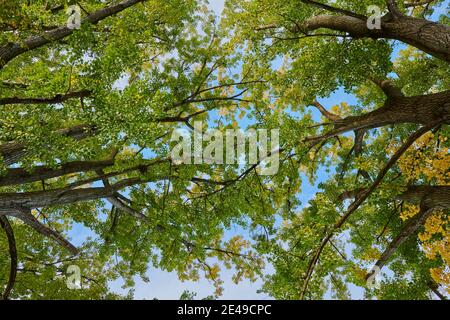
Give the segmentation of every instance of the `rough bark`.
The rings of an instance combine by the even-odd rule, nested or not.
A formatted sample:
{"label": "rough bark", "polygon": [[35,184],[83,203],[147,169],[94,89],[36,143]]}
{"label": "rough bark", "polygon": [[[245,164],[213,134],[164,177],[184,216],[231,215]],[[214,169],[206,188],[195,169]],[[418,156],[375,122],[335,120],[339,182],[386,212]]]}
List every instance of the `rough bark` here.
{"label": "rough bark", "polygon": [[391,12],[382,18],[381,23],[381,29],[371,29],[367,28],[367,20],[351,16],[319,15],[311,18],[299,26],[295,31],[304,33],[322,28],[330,29],[347,33],[354,38],[392,39],[401,41],[417,48],[435,57],[450,62],[450,27],[446,25],[434,22],[428,20],[401,15],[394,16]]}
{"label": "rough bark", "polygon": [[18,193],[0,193],[0,215],[2,211],[7,213],[10,208],[15,208],[19,207],[24,208],[38,208],[59,205],[71,204],[72,203],[84,201],[94,200],[107,197],[112,196],[112,191],[105,188],[82,188],[84,189],[64,190],[58,189],[54,190]]}
{"label": "rough bark", "polygon": [[73,173],[92,171],[95,171],[115,164],[113,160],[105,160],[103,161],[77,161],[71,162],[61,165],[61,167],[57,169],[50,168],[45,166],[40,166],[34,167],[32,171],[30,172],[22,168],[14,168],[8,169],[5,175],[0,178],[0,187],[4,186],[17,185],[34,182],[57,177]]}
{"label": "rough bark", "polygon": [[312,137],[306,139],[314,144],[331,137],[350,131],[378,128],[383,126],[407,123],[412,123],[425,125],[442,119],[444,124],[450,123],[450,89],[443,92],[419,96],[408,97],[400,96],[389,97],[383,106],[371,112],[358,116],[352,116],[344,118],[340,120],[333,121],[334,129],[320,136]]}
{"label": "rough bark", "polygon": [[160,179],[158,177],[143,179],[138,177],[121,180],[107,187],[101,187],[74,189],[69,187],[57,189],[41,191],[4,193],[0,193],[0,215],[4,214],[8,215],[9,210],[14,210],[18,208],[25,208],[29,209],[68,204],[84,201],[88,201],[112,197],[119,191],[130,186],[151,182]]}
{"label": "rough bark", "polygon": [[450,209],[450,186],[410,186],[403,194],[399,196],[401,200],[415,204],[419,204],[427,208],[446,209]]}

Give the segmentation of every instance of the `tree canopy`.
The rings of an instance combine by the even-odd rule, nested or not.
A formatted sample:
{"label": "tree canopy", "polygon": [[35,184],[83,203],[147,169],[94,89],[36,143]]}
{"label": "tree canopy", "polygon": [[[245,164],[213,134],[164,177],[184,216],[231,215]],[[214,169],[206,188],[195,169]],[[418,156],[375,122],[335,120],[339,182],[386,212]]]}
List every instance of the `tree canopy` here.
{"label": "tree canopy", "polygon": [[[109,282],[124,278],[125,286],[132,289],[136,275],[147,281],[148,265],[177,273],[181,280],[209,279],[215,286],[215,298],[222,294],[221,268],[234,268],[234,281],[264,279],[262,291],[278,299],[350,298],[350,287],[363,287],[366,298],[391,299],[445,299],[450,293],[449,209],[450,205],[450,28],[445,1],[226,0],[222,17],[216,17],[202,0],[137,0],[105,1],[18,0],[0,2],[0,20],[0,293],[4,299],[130,299],[109,290]],[[194,133],[194,120],[224,132],[228,129],[279,129],[280,137],[278,173],[269,176],[260,174],[261,164],[183,164],[171,158],[172,132],[182,128]],[[81,269],[81,290],[72,290],[67,284],[67,268],[74,265]],[[306,182],[320,188],[306,204],[299,201]],[[79,9],[80,27],[69,26],[72,5]],[[322,102],[329,97],[352,97],[352,101],[337,101],[331,106]],[[228,230],[236,225],[246,232],[230,237]],[[75,239],[80,230],[89,230],[89,237]],[[368,21],[379,18],[380,28],[371,28]],[[266,265],[273,265],[274,273],[265,274]],[[187,292],[185,298],[196,296]]]}

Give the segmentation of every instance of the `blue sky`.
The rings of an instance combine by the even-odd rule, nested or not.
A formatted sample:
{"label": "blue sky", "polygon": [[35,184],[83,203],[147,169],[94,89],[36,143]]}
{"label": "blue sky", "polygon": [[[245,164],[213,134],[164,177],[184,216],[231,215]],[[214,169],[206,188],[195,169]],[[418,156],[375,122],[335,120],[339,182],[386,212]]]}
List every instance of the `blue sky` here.
{"label": "blue sky", "polygon": [[[178,299],[185,290],[197,293],[197,298],[202,298],[212,294],[215,290],[212,283],[204,279],[197,282],[188,281],[182,282],[179,280],[175,272],[167,272],[151,267],[147,272],[150,282],[145,283],[137,277],[134,294],[136,299]],[[237,285],[233,283],[232,278],[235,270],[222,268],[221,277],[223,284],[224,291],[220,299],[235,299],[239,300],[254,299],[259,299],[263,300],[272,299],[269,295],[256,292],[262,287],[262,280],[258,280],[254,282],[247,280],[241,282]],[[317,184],[326,180],[328,174],[323,170],[319,170],[318,174],[318,178],[315,184],[311,185],[306,177],[302,177],[302,192],[297,196],[304,206],[305,206],[318,190]],[[347,94],[340,89],[330,97],[319,100],[326,106],[330,106],[345,101],[351,104],[356,104],[356,99],[352,96]],[[226,238],[239,234],[245,236],[245,231],[238,227],[234,227],[225,234]],[[121,288],[122,281],[117,281],[111,284],[111,288],[115,291],[125,293]],[[362,297],[362,290],[356,287],[351,289],[354,298]],[[315,120],[319,120],[321,115],[316,111],[312,109]],[[264,272],[267,274],[273,272],[273,268],[269,264]],[[221,7],[215,6],[216,10]],[[219,0],[217,2],[224,2]]]}
{"label": "blue sky", "polygon": [[[203,279],[197,282],[188,281],[182,282],[179,280],[175,272],[166,272],[152,267],[146,272],[151,282],[145,283],[137,277],[134,294],[136,299],[151,299],[155,298],[162,299],[178,299],[185,290],[197,293],[197,298],[202,298],[212,294],[215,290],[211,282]],[[237,285],[232,282],[233,269],[227,270],[223,267],[222,276],[224,291],[221,299],[273,299],[269,296],[264,294],[258,294],[257,290],[261,288],[262,282],[258,281],[254,283],[248,280],[244,280]],[[225,0],[210,0],[209,6],[218,16],[222,12]],[[111,284],[112,289],[119,292],[124,292],[121,288],[122,281],[117,281]],[[232,235],[239,234],[241,230],[234,228],[228,232],[227,236]],[[270,273],[273,269],[269,266],[266,271]]]}
{"label": "blue sky", "polygon": [[[213,294],[214,290],[213,284],[203,278],[197,282],[188,281],[184,282],[179,281],[176,273],[165,272],[151,267],[147,272],[150,282],[145,283],[137,277],[134,289],[134,294],[136,299],[178,299],[182,293],[186,290],[197,293],[197,298],[202,298],[207,296]],[[237,285],[232,282],[233,270],[227,270],[223,267],[222,276],[224,290],[221,299],[273,299],[265,294],[258,294],[257,290],[261,288],[262,284],[261,279],[253,283],[247,280],[243,281]],[[323,170],[319,171],[318,178],[315,185],[311,185],[306,178],[303,180],[302,193],[298,196],[304,206],[310,200],[318,190],[317,184],[326,179],[327,175]],[[325,106],[330,107],[345,101],[351,105],[357,104],[357,100],[354,96],[347,94],[342,90],[338,90],[329,97],[318,100]],[[80,242],[88,235],[87,230],[77,226],[71,233],[74,243]],[[222,11],[225,0],[210,0],[209,6],[218,16]],[[353,298],[363,298],[363,292],[361,288],[351,286],[351,293]],[[126,293],[121,287],[122,281],[116,281],[111,284],[111,289],[117,292]],[[235,228],[228,231],[226,237],[243,233],[242,229]],[[445,14],[446,10],[444,4],[435,14],[434,18],[440,14]],[[395,57],[403,46],[397,45],[392,56]],[[316,110],[312,110],[314,118],[319,121],[320,115]],[[270,265],[266,267],[266,273],[274,271]],[[348,255],[351,254],[350,250],[346,250]]]}
{"label": "blue sky", "polygon": [[[213,294],[215,289],[212,283],[204,278],[197,282],[189,281],[181,282],[175,272],[168,272],[148,266],[147,275],[151,282],[147,283],[143,282],[139,277],[135,277],[134,296],[137,299],[178,299],[185,290],[196,293],[199,299]],[[239,300],[254,299],[267,300],[273,298],[266,294],[256,293],[262,287],[262,279],[255,282],[245,280],[236,285],[232,282],[232,277],[234,273],[233,269],[222,268],[221,275],[224,291],[220,299],[235,299]],[[318,174],[318,178],[315,185],[311,185],[306,177],[303,178],[302,191],[297,197],[305,206],[318,190],[317,185],[322,181],[326,180],[327,174],[321,169]],[[328,97],[319,100],[326,106],[331,106],[344,101],[350,104],[354,104],[358,101],[352,96],[347,94],[341,90]],[[80,225],[76,225],[70,233],[70,235],[74,244],[81,243],[89,236],[96,237],[93,233]],[[209,6],[218,16],[222,12],[225,0],[210,0]],[[123,281],[119,280],[110,283],[110,288],[114,291],[119,293],[126,294],[129,289],[122,289]],[[246,232],[240,228],[234,227],[225,234],[226,238],[236,235],[241,235],[245,237]],[[314,119],[318,121],[322,115],[314,109],[312,109]],[[356,289],[351,291],[355,297],[362,296],[361,290]],[[272,266],[268,265],[265,271],[266,274],[273,272]],[[241,123],[241,125],[246,125],[246,123]]]}

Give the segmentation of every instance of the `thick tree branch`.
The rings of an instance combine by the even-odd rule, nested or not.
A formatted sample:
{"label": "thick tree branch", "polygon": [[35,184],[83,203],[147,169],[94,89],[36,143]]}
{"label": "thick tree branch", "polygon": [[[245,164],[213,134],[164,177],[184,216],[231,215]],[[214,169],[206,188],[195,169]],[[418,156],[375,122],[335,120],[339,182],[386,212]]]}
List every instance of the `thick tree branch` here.
{"label": "thick tree branch", "polygon": [[0,177],[0,187],[4,186],[17,185],[39,181],[63,176],[69,174],[81,172],[94,171],[105,168],[114,164],[114,160],[104,160],[102,161],[76,161],[62,164],[60,168],[55,169],[44,166],[38,166],[33,168],[31,172],[22,168],[13,168],[7,169],[6,174]]}
{"label": "thick tree branch", "polygon": [[409,186],[405,192],[398,197],[400,200],[410,202],[415,204],[419,204],[427,208],[446,209],[450,208],[450,186]]}
{"label": "thick tree branch", "polygon": [[402,16],[402,14],[398,7],[398,6],[395,0],[386,0],[386,2],[389,12],[396,18]]}
{"label": "thick tree branch", "polygon": [[404,96],[402,92],[401,89],[394,85],[392,81],[388,79],[382,80],[374,78],[370,78],[371,81],[381,88],[388,98],[393,98],[393,99],[401,97],[405,97]]}
{"label": "thick tree branch", "polygon": [[[20,43],[9,43],[0,48],[0,69],[4,67],[11,60],[19,55],[29,51],[43,46],[51,42],[62,39],[72,34],[74,30],[66,26],[61,26],[61,27],[51,30],[39,36],[34,36],[27,39]],[[118,3],[96,11],[84,18],[82,22],[86,22],[95,24],[132,6],[146,0],[125,0]]]}
{"label": "thick tree branch", "polygon": [[18,264],[17,253],[15,238],[13,230],[6,216],[0,216],[0,225],[4,230],[7,237],[9,249],[10,261],[10,270],[8,282],[6,286],[2,295],[2,300],[7,300],[9,297],[12,290],[14,286],[17,273],[17,268]]}
{"label": "thick tree branch", "polygon": [[[22,142],[12,141],[0,145],[0,154],[3,158],[3,162],[8,166],[20,161],[27,153],[26,149],[26,145]],[[78,140],[82,140],[83,139],[91,136],[95,133],[96,129],[93,125],[78,125],[75,126],[58,130],[55,133]]]}
{"label": "thick tree branch", "polygon": [[70,99],[75,98],[81,98],[90,96],[92,92],[89,90],[80,90],[82,91],[73,92],[65,94],[59,94],[51,98],[21,98],[17,97],[5,98],[0,98],[0,105],[17,104],[53,104],[62,103]]}
{"label": "thick tree branch", "polygon": [[347,15],[338,16],[334,15],[318,15],[311,18],[302,23],[297,23],[297,25],[292,31],[295,33],[307,34],[308,32],[324,28],[347,33],[354,38],[358,38],[389,39],[398,40],[417,48],[439,59],[450,62],[450,26],[428,20],[400,15],[394,15],[396,10],[392,8],[392,11],[381,19],[381,29],[368,29],[366,20],[364,20]]}
{"label": "thick tree branch", "polygon": [[316,264],[323,250],[338,229],[340,229],[347,220],[371,194],[380,184],[390,169],[415,141],[427,132],[441,124],[442,120],[428,125],[421,128],[411,135],[407,140],[396,152],[381,170],[373,184],[350,204],[346,211],[333,227],[323,239],[320,244],[313,257],[310,261],[308,267],[300,294],[300,299],[303,299],[307,291],[309,282],[310,280]]}
{"label": "thick tree branch", "polygon": [[[400,233],[389,245],[381,255],[375,264],[375,265],[381,269],[388,261],[391,257],[396,251],[399,246],[418,230],[420,226],[422,226],[427,219],[435,211],[434,207],[430,209],[423,209],[404,226]],[[375,273],[375,269],[372,269],[366,276],[366,280]]]}
{"label": "thick tree branch", "polygon": [[17,218],[21,220],[26,224],[38,232],[46,237],[51,238],[68,250],[74,255],[78,254],[78,249],[67,240],[58,232],[49,228],[43,224],[31,214],[31,210],[27,208],[16,206],[17,207],[4,208],[0,208],[0,216],[4,215],[8,215]]}
{"label": "thick tree branch", "polygon": [[0,193],[0,214],[8,214],[9,208],[26,208],[31,209],[59,205],[71,204],[76,202],[96,200],[111,197],[115,195],[115,193],[123,189],[134,185],[143,184],[166,178],[156,177],[146,178],[134,177],[120,180],[109,187],[97,187],[77,189],[68,188],[68,187],[57,189],[41,191],[4,193]]}
{"label": "thick tree branch", "polygon": [[420,96],[388,98],[383,106],[371,112],[358,116],[350,116],[334,122],[334,129],[324,134],[318,136],[308,137],[303,141],[308,142],[314,145],[324,140],[346,132],[364,129],[372,129],[388,125],[392,125],[404,123],[413,123],[426,125],[435,121],[441,121],[444,123],[450,123],[450,90],[437,93]]}

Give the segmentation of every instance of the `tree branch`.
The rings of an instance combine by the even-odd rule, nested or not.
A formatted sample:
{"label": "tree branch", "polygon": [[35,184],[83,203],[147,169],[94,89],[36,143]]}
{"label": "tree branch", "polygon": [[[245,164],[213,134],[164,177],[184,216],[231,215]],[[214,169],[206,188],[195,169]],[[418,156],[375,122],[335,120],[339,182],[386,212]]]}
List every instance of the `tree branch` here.
{"label": "tree branch", "polygon": [[303,140],[314,145],[325,139],[330,138],[349,131],[353,131],[363,129],[369,129],[381,127],[392,124],[409,123],[414,123],[426,125],[435,121],[442,121],[442,123],[450,123],[450,105],[448,102],[450,98],[450,90],[441,92],[419,96],[407,97],[399,97],[387,99],[383,106],[368,113],[356,116],[350,116],[334,122],[334,129],[318,136],[307,137]]}
{"label": "tree branch", "polygon": [[404,97],[403,93],[402,93],[401,89],[394,85],[394,84],[390,79],[382,80],[374,78],[369,78],[371,81],[381,88],[388,98],[395,98]]}
{"label": "tree branch", "polygon": [[51,98],[22,98],[16,97],[4,98],[0,98],[0,105],[17,104],[53,104],[62,103],[70,99],[75,98],[82,98],[90,96],[92,92],[89,90],[81,90],[81,91],[64,94],[59,94]]}
{"label": "tree branch", "polygon": [[442,120],[440,120],[421,128],[411,135],[407,140],[396,152],[381,170],[373,184],[350,204],[343,216],[336,222],[332,229],[328,234],[321,242],[315,254],[309,263],[302,289],[300,293],[300,299],[303,299],[306,293],[310,279],[314,270],[314,268],[324,248],[331,239],[334,234],[360,206],[380,184],[389,170],[414,142],[428,131],[441,124]]}
{"label": "tree branch", "polygon": [[[25,144],[21,142],[16,141],[12,141],[0,145],[0,154],[3,158],[4,164],[8,166],[20,161],[27,153]],[[96,129],[93,125],[82,124],[84,125],[77,125],[72,127],[61,129],[54,132],[67,137],[70,137],[76,140],[81,140],[87,137],[91,136],[95,133]]]}
{"label": "tree branch", "polygon": [[366,21],[367,17],[363,15],[355,13],[351,11],[335,7],[325,4],[316,1],[306,0],[302,0],[300,1],[306,4],[320,8],[331,12],[338,13],[348,16],[360,19]]}
{"label": "tree branch", "polygon": [[[120,198],[128,200],[126,201],[130,203],[132,202],[123,196],[118,192],[116,192],[112,191],[112,196],[108,197],[107,198],[108,201],[115,207],[133,216],[142,221],[148,222],[149,220],[147,216],[129,206],[120,199]],[[108,178],[103,178],[102,181],[106,189],[110,189],[112,188],[110,183],[109,182]],[[104,175],[103,169],[102,171],[101,169],[97,171],[98,176],[99,175]]]}
{"label": "tree branch", "polygon": [[14,286],[17,273],[17,268],[18,264],[17,253],[15,238],[13,230],[6,216],[0,216],[0,225],[4,230],[6,234],[8,242],[10,259],[10,270],[8,282],[4,291],[2,295],[2,300],[7,300],[9,297],[12,290]]}
{"label": "tree branch", "polygon": [[[400,233],[389,245],[382,254],[375,264],[375,265],[381,269],[387,262],[395,252],[399,246],[418,230],[420,226],[422,226],[427,219],[435,211],[434,207],[430,209],[423,209],[413,218],[404,226]],[[375,273],[374,267],[366,276],[366,280]]]}
{"label": "tree branch", "polygon": [[439,289],[439,285],[435,282],[432,279],[431,281],[427,283],[427,285],[434,294],[439,297],[439,299],[443,300],[447,300],[447,298],[437,289]]}
{"label": "tree branch", "polygon": [[[58,232],[49,228],[43,224],[31,214],[31,210],[26,208],[20,207],[15,207],[15,208],[6,209],[10,211],[7,215],[15,217],[21,220],[26,224],[38,232],[46,237],[54,239],[58,243],[69,251],[74,255],[78,255],[78,249],[67,240]],[[2,215],[2,210],[0,210],[0,215]]]}
{"label": "tree branch", "polygon": [[[19,55],[29,51],[43,46],[53,41],[62,39],[72,34],[74,30],[66,26],[61,26],[61,27],[45,32],[43,35],[31,37],[19,43],[9,43],[0,48],[0,69],[4,67],[11,60]],[[84,18],[82,22],[88,22],[92,24],[95,24],[103,20],[108,17],[116,14],[138,3],[145,1],[146,0],[125,0],[113,5],[109,6],[96,11]]]}
{"label": "tree branch", "polygon": [[311,104],[311,105],[315,107],[319,110],[321,114],[329,120],[333,121],[337,121],[342,119],[341,117],[337,115],[332,113],[325,109],[325,107],[316,100]]}
{"label": "tree branch", "polygon": [[390,13],[396,18],[400,17],[402,14],[398,7],[398,6],[395,0],[386,0],[387,6]]}
{"label": "tree branch", "polygon": [[338,16],[334,15],[317,15],[312,17],[301,23],[297,23],[295,27],[290,31],[294,33],[299,33],[306,34],[310,31],[325,28],[348,33],[351,37],[356,38],[389,39],[398,40],[417,48],[439,59],[446,61],[450,61],[450,27],[442,23],[435,22],[424,19],[404,16],[392,6],[390,13],[382,18],[382,22],[381,29],[368,29],[366,20],[347,15]]}
{"label": "tree branch", "polygon": [[31,172],[22,168],[13,168],[7,169],[6,174],[0,177],[0,187],[5,186],[24,184],[63,176],[69,174],[81,172],[93,171],[114,165],[114,160],[105,160],[101,161],[76,161],[62,164],[60,168],[56,169],[44,166],[34,166]]}

